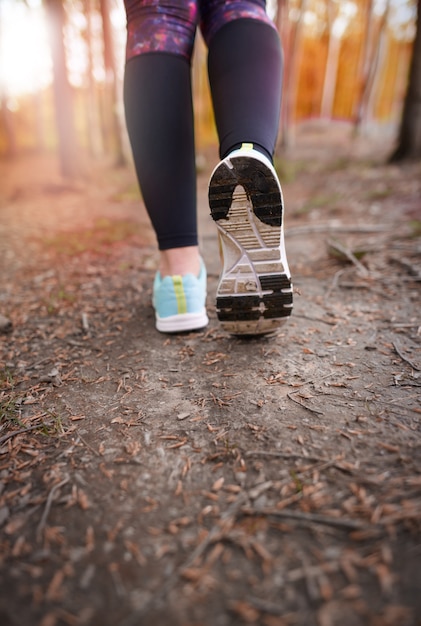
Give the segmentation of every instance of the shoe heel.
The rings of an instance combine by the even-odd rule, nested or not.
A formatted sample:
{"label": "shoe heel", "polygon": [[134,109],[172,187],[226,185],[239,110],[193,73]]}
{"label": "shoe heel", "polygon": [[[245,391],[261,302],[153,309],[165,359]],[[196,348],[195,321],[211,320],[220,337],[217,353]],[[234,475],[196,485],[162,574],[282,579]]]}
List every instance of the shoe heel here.
{"label": "shoe heel", "polygon": [[220,239],[224,263],[217,290],[217,315],[224,329],[234,334],[263,334],[273,332],[291,314],[293,297],[291,281],[284,248],[282,224],[283,208],[282,194],[275,172],[260,158],[240,155],[233,158],[229,157],[220,163],[212,175],[209,188],[209,203],[212,217],[216,223]]}

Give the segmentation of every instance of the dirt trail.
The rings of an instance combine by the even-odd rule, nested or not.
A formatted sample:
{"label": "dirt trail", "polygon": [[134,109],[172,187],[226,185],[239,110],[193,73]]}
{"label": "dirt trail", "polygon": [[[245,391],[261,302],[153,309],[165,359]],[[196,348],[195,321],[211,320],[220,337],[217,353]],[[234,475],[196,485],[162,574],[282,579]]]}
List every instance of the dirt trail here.
{"label": "dirt trail", "polygon": [[206,203],[206,183],[217,153],[212,148],[198,182],[202,248],[209,272],[209,328],[203,332],[168,338],[155,332],[149,294],[157,260],[151,230],[138,198],[132,171],[97,171],[90,180],[74,186],[63,185],[47,158],[0,164],[2,180],[0,234],[1,273],[0,312],[13,322],[13,332],[0,335],[0,623],[4,626],[137,626],[141,625],[222,626],[257,624],[267,626],[416,626],[421,624],[421,491],[420,394],[421,166],[383,166],[384,152],[314,133],[302,135],[288,160],[278,161],[286,203],[287,249],[296,291],[293,317],[274,337],[242,341],[220,331],[212,302],[219,270],[217,241]]}

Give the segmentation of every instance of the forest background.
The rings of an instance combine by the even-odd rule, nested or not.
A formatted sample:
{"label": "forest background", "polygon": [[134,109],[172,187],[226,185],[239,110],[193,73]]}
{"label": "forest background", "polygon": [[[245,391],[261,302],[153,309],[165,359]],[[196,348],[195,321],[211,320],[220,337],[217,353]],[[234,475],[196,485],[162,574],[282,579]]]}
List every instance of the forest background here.
{"label": "forest background", "polygon": [[[1,96],[0,155],[8,157],[27,151],[59,151],[62,173],[66,176],[79,176],[90,159],[109,157],[121,164],[130,160],[122,100],[125,45],[125,14],[122,0],[0,0],[0,90]],[[273,0],[268,5],[268,12],[274,20],[281,35],[285,57],[283,103],[278,146],[279,151],[294,142],[294,130],[303,120],[341,120],[353,126],[356,134],[385,134],[389,140],[397,132],[402,114],[416,29],[417,2],[412,0]],[[206,49],[198,34],[193,67],[196,140],[199,149],[216,140],[206,69]]]}

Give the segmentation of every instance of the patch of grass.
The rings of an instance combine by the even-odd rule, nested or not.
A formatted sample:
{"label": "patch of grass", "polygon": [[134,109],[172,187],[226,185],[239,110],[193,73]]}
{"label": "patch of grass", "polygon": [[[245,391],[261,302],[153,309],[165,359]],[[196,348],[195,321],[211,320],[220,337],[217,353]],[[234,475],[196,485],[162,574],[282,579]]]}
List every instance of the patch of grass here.
{"label": "patch of grass", "polygon": [[229,453],[233,454],[237,449],[238,448],[237,444],[233,443],[230,442],[228,438],[225,438],[224,441],[223,441],[226,452]]}
{"label": "patch of grass", "polygon": [[371,190],[366,194],[365,199],[369,201],[373,201],[387,199],[385,198],[389,197],[393,192],[392,188],[386,187],[387,188]]}
{"label": "patch of grass", "polygon": [[46,412],[50,418],[48,424],[44,422],[40,424],[40,428],[42,433],[47,436],[53,436],[63,434],[65,430],[63,424],[61,416],[54,412],[50,410]]}
{"label": "patch of grass", "polygon": [[[340,240],[331,239],[331,244],[328,243],[328,253],[330,257],[337,259],[341,261],[350,262],[350,260],[345,251],[348,249],[346,245],[339,241]],[[369,253],[369,249],[363,248],[354,248],[348,250],[357,260],[361,260]],[[335,243],[339,245],[335,248]]]}
{"label": "patch of grass", "polygon": [[20,397],[14,390],[16,385],[16,381],[12,372],[9,368],[0,369],[0,387],[8,390],[0,392],[0,425],[6,424],[8,425],[12,424],[22,427],[20,420],[21,411],[20,410]]}
{"label": "patch of grass", "polygon": [[411,233],[411,237],[415,238],[421,236],[421,220],[415,219],[414,219],[409,222],[409,225]]}
{"label": "patch of grass", "polygon": [[17,382],[9,368],[5,368],[0,371],[0,387],[7,388],[7,391],[0,392],[0,431],[7,429],[13,430],[18,429],[28,429],[28,419],[29,421],[29,430],[35,430],[49,437],[63,434],[65,431],[61,416],[52,410],[48,410],[44,413],[35,419],[26,417],[22,418],[22,405],[26,393],[22,391],[18,392],[14,390]]}
{"label": "patch of grass", "polygon": [[26,429],[39,432],[45,436],[51,437],[63,434],[65,430],[60,416],[52,411],[47,411],[44,415],[48,416],[47,420],[38,418],[39,422],[30,421],[29,428],[26,420],[21,420],[21,396],[12,396],[0,398],[0,426],[7,429]]}
{"label": "patch of grass", "polygon": [[2,370],[0,370],[0,387],[6,386],[12,389],[15,385],[15,380],[12,371],[7,367],[6,367]]}
{"label": "patch of grass", "polygon": [[290,475],[293,480],[294,481],[297,493],[301,493],[303,490],[303,484],[302,482],[294,470],[290,470]]}
{"label": "patch of grass", "polygon": [[21,427],[25,427],[24,426],[20,419],[21,412],[20,411],[20,405],[18,397],[17,398],[14,394],[7,396],[0,398],[0,425],[12,425]]}
{"label": "patch of grass", "polygon": [[74,294],[66,291],[64,287],[60,287],[57,292],[50,294],[48,298],[45,302],[46,309],[49,315],[56,313],[60,308],[60,304],[66,303],[73,303],[76,299]]}

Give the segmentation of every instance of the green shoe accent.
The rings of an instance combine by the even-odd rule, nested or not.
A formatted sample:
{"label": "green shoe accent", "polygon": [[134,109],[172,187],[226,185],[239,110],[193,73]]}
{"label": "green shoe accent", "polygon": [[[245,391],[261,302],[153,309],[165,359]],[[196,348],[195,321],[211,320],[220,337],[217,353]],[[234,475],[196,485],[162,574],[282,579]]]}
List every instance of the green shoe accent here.
{"label": "green shoe accent", "polygon": [[179,315],[187,313],[187,306],[183,283],[183,279],[181,275],[176,275],[171,277],[173,282],[174,290],[177,302],[177,311]]}

